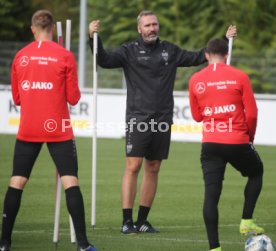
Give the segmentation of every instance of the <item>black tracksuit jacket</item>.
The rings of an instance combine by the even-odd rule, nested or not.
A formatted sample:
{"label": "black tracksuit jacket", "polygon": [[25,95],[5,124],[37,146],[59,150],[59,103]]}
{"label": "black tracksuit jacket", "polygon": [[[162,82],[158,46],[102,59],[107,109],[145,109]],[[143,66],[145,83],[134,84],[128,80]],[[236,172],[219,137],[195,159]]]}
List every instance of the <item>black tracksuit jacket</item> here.
{"label": "black tracksuit jacket", "polygon": [[[205,49],[195,52],[186,51],[171,43],[166,41],[159,40],[153,45],[146,44],[141,38],[135,41],[125,43],[118,48],[115,52],[109,53],[104,50],[100,37],[98,37],[98,56],[97,63],[103,68],[117,68],[122,67],[124,71],[127,87],[127,99],[126,122],[133,118],[137,121],[146,121],[153,118],[158,122],[163,121],[172,122],[174,102],[173,97],[173,90],[176,74],[177,67],[183,67],[196,66],[206,62],[205,55]],[[89,43],[93,53],[93,39],[89,38]]]}

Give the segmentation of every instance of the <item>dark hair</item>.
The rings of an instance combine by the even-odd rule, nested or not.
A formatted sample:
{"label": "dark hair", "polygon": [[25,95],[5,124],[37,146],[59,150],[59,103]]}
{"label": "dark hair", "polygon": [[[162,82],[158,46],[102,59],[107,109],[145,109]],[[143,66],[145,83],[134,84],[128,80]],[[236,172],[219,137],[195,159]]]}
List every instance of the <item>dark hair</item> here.
{"label": "dark hair", "polygon": [[210,40],[207,45],[206,52],[211,54],[215,54],[219,55],[224,56],[228,54],[228,44],[225,39],[212,39],[214,40]]}
{"label": "dark hair", "polygon": [[156,16],[154,12],[149,10],[144,10],[140,12],[137,18],[137,22],[139,25],[139,22],[141,18],[141,17],[145,16],[152,15]]}
{"label": "dark hair", "polygon": [[47,10],[39,10],[35,12],[32,17],[32,25],[40,28],[44,30],[50,31],[50,30],[54,25],[54,20],[53,16],[51,12]]}

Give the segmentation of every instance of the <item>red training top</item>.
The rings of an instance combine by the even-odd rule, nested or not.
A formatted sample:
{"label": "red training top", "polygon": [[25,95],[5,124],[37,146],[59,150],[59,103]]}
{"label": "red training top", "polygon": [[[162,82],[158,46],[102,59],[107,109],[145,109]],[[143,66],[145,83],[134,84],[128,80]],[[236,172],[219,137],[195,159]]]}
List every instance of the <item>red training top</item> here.
{"label": "red training top", "polygon": [[226,144],[243,144],[253,142],[257,123],[257,106],[249,79],[247,75],[241,71],[231,66],[221,63],[216,64],[211,64],[202,70],[194,74],[191,78],[189,82],[190,105],[193,118],[198,122],[203,121],[203,137],[202,142],[210,142]]}
{"label": "red training top", "polygon": [[35,41],[26,46],[17,53],[13,61],[11,77],[12,83],[12,93],[15,104],[21,106],[20,124],[17,139],[25,141],[36,142],[58,142],[73,139],[73,132],[71,127],[69,111],[67,102],[74,105],[80,100],[80,92],[78,84],[76,65],[75,59],[72,53],[56,43],[51,41]]}

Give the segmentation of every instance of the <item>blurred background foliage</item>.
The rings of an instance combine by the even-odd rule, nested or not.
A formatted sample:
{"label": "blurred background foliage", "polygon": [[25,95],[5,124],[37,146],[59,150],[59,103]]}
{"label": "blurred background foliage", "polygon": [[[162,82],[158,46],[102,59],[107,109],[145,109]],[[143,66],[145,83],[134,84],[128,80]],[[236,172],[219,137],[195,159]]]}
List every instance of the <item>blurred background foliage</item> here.
{"label": "blurred background foliage", "polygon": [[[188,50],[196,50],[204,47],[211,38],[223,36],[231,23],[238,26],[238,37],[234,42],[232,64],[249,74],[255,93],[276,93],[276,73],[275,69],[276,61],[276,0],[252,0],[248,1],[232,0],[157,0],[153,1],[141,0],[87,0],[88,4],[87,12],[89,21],[96,19],[101,20],[101,30],[100,34],[106,49],[113,50],[123,43],[137,38],[136,18],[140,11],[144,9],[152,10],[157,14],[160,24],[160,38],[174,43]],[[30,30],[30,22],[33,12],[38,9],[48,9],[53,13],[57,21],[64,21],[70,17],[73,23],[72,32],[72,48],[77,58],[79,34],[79,8],[80,0],[54,0],[50,1],[40,0],[0,0],[0,21],[1,25],[0,34],[0,56],[5,53],[3,48],[13,42],[28,42],[33,39]],[[122,75],[120,70],[99,70],[100,87],[111,88],[122,88]],[[188,79],[192,73],[202,67],[178,69],[175,90],[186,90]],[[91,81],[92,70],[91,65],[92,58],[87,47],[87,87]],[[1,68],[4,63],[0,60]]]}

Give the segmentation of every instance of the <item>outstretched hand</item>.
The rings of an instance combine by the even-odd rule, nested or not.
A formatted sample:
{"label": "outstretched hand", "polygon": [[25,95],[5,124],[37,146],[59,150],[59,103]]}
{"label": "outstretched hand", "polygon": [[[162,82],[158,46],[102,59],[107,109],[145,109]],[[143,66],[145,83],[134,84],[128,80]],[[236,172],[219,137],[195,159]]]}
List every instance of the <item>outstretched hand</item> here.
{"label": "outstretched hand", "polygon": [[230,25],[228,28],[227,33],[226,31],[226,36],[228,39],[231,38],[235,38],[237,35],[237,29],[235,25]]}

